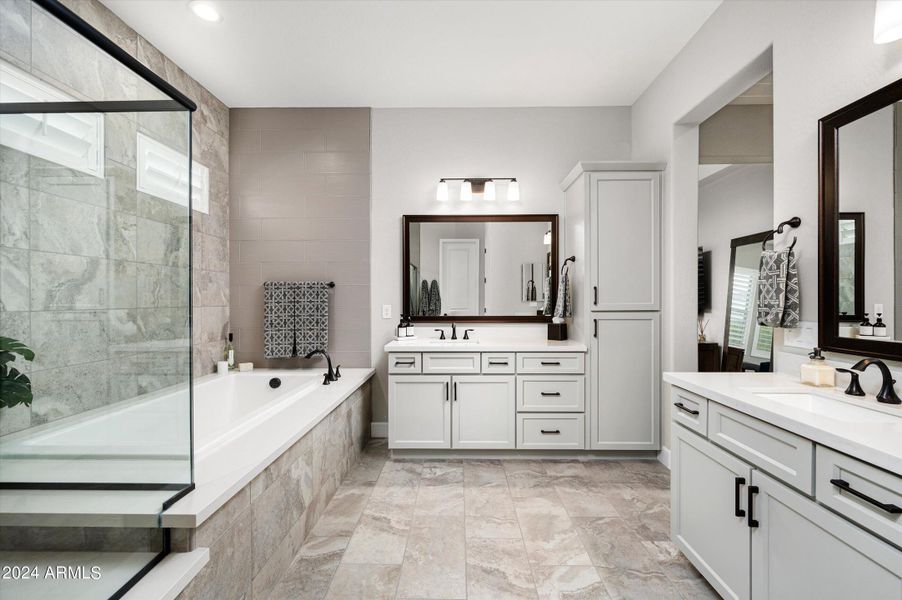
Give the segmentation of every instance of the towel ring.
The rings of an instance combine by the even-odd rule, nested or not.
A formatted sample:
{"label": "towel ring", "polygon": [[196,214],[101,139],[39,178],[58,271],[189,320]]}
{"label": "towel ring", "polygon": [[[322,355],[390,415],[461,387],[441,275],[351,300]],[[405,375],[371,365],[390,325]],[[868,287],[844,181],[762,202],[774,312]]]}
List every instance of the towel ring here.
{"label": "towel ring", "polygon": [[[782,234],[784,231],[784,227],[788,226],[792,228],[798,228],[801,224],[801,219],[798,217],[794,217],[786,221],[780,223],[776,229],[771,232],[768,236],[766,236],[762,242],[762,251],[766,249],[766,243],[773,238],[776,233]],[[797,241],[797,237],[796,237],[789,248],[792,249]]]}

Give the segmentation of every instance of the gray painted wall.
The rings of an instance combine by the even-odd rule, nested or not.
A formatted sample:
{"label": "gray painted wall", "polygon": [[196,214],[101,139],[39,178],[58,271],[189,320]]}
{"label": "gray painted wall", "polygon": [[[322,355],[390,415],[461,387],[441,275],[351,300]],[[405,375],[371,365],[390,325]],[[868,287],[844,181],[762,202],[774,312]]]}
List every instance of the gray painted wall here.
{"label": "gray painted wall", "polygon": [[232,323],[237,333],[237,360],[254,362],[256,366],[277,367],[307,366],[303,359],[264,360],[263,355],[263,283],[270,280],[335,281],[330,308],[330,351],[334,362],[349,367],[370,366],[369,344],[370,222],[369,216],[370,166],[370,109],[289,109],[243,108],[230,111],[232,138],[230,152],[232,166],[231,243]]}

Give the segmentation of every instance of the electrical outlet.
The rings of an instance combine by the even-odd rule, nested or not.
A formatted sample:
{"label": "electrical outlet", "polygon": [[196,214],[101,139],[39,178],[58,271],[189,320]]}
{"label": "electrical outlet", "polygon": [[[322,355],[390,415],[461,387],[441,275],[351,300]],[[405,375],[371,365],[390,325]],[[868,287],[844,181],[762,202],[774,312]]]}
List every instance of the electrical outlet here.
{"label": "electrical outlet", "polygon": [[392,308],[390,304],[383,304],[382,307],[382,318],[385,319],[390,319],[392,316]]}

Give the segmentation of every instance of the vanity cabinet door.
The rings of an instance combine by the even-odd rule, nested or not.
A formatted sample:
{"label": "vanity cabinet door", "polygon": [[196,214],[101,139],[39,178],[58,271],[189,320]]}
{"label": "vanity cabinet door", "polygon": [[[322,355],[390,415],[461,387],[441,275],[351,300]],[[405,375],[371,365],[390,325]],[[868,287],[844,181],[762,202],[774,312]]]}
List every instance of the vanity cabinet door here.
{"label": "vanity cabinet door", "polygon": [[452,378],[452,447],[466,449],[515,449],[516,405],[516,388],[514,376],[484,376],[457,376]]}
{"label": "vanity cabinet door", "polygon": [[590,201],[592,225],[590,238],[591,266],[591,289],[587,290],[591,309],[598,311],[660,310],[661,174],[656,172],[630,172],[626,173],[596,173],[591,175],[592,196]]}
{"label": "vanity cabinet door", "polygon": [[659,450],[660,407],[659,314],[651,312],[630,313],[597,313],[593,324],[594,336],[591,340],[591,369],[590,384],[591,390],[587,410],[590,423],[590,448],[601,450]]}
{"label": "vanity cabinet door", "polygon": [[412,375],[410,376],[389,376],[389,448],[451,448],[451,376]]}
{"label": "vanity cabinet door", "polygon": [[758,488],[749,509],[759,526],[752,529],[752,595],[755,600],[817,600],[838,599],[897,600],[902,597],[902,552],[859,528],[774,479],[756,470],[751,483]]}
{"label": "vanity cabinet door", "polygon": [[745,519],[747,488],[751,481],[751,467],[675,422],[673,428],[672,458],[671,511],[672,538],[680,549],[723,598],[741,600],[750,598],[750,532]]}

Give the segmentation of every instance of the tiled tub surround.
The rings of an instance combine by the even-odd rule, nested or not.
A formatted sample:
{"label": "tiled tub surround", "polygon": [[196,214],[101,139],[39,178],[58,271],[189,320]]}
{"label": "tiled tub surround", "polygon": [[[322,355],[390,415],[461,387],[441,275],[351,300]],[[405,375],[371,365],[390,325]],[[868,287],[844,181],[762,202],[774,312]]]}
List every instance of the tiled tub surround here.
{"label": "tiled tub surround", "polygon": [[329,349],[334,363],[349,367],[367,367],[371,365],[369,309],[370,163],[370,109],[359,108],[313,109],[290,108],[243,108],[230,110],[231,208],[231,321],[237,335],[237,359],[272,368],[296,367],[307,364],[303,359],[263,359],[263,282],[276,280],[299,281],[335,281],[336,287],[331,291]]}
{"label": "tiled tub surround", "polygon": [[718,597],[669,540],[669,472],[655,461],[611,460],[390,460],[384,440],[374,440],[344,481],[267,599],[272,600],[368,600],[418,598],[487,600],[526,599],[645,600],[714,599]]}
{"label": "tiled tub surround", "polygon": [[162,515],[163,526],[173,527],[174,549],[180,551],[205,547],[210,548],[210,561],[179,596],[182,600],[214,598],[220,600],[248,598],[267,599],[312,528],[324,511],[347,473],[363,469],[368,460],[358,460],[369,435],[371,369],[349,369],[341,380],[301,398],[297,406],[314,403],[326,407],[326,414],[308,430],[292,413],[285,412],[278,420],[285,431],[294,430],[300,433],[293,443],[280,445],[276,429],[260,430],[260,439],[246,438],[199,461],[196,478],[197,489]]}
{"label": "tiled tub surround", "polygon": [[[4,410],[0,422],[0,435],[53,420],[185,380],[188,372],[187,305],[187,223],[184,212],[167,202],[136,191],[135,135],[141,130],[173,146],[187,142],[186,119],[178,129],[178,116],[120,114],[105,115],[105,178],[100,179],[3,147],[0,153],[0,334],[25,340],[39,355],[31,366],[36,395],[34,406]],[[64,0],[66,5],[135,57],[197,102],[199,108],[193,115],[193,158],[211,170],[210,213],[193,213],[194,365],[196,375],[210,372],[222,349],[228,318],[228,112],[225,106],[96,0]],[[28,0],[0,1],[0,58],[77,97],[123,99],[135,94],[134,81],[105,65],[84,68],[96,55],[85,56],[85,43]]]}

